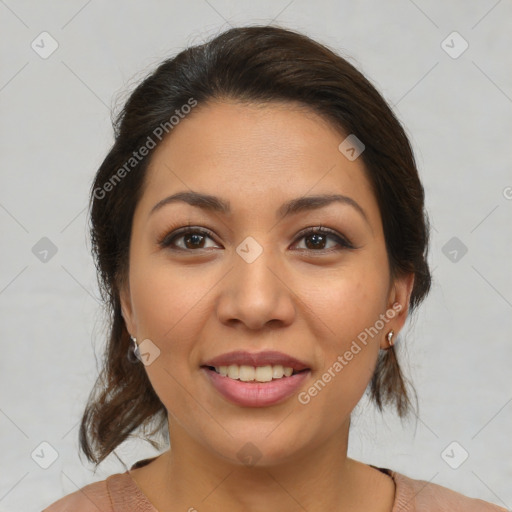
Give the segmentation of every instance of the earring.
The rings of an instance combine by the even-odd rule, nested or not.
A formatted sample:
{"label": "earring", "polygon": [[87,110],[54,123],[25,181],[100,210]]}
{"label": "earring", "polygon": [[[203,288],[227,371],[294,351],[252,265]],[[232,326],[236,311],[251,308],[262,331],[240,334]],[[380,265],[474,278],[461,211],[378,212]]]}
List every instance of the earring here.
{"label": "earring", "polygon": [[383,350],[387,350],[393,347],[394,343],[394,341],[392,340],[394,333],[394,332],[392,329],[386,336],[386,338],[388,343],[388,347],[387,347]]}
{"label": "earring", "polygon": [[130,338],[133,343],[133,351],[136,356],[137,356],[138,352],[138,347],[136,338],[132,336],[130,336]]}

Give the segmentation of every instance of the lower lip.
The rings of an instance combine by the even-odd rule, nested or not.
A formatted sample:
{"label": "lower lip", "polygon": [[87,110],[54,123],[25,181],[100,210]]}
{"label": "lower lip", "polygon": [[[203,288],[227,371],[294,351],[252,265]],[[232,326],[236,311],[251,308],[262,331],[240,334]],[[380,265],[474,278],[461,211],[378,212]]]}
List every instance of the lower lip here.
{"label": "lower lip", "polygon": [[300,387],[310,374],[309,370],[303,371],[288,377],[273,380],[265,383],[245,382],[227,377],[219,374],[213,370],[203,367],[203,369],[212,384],[219,393],[231,402],[241,406],[250,407],[263,407],[277,404],[282,402],[294,394]]}

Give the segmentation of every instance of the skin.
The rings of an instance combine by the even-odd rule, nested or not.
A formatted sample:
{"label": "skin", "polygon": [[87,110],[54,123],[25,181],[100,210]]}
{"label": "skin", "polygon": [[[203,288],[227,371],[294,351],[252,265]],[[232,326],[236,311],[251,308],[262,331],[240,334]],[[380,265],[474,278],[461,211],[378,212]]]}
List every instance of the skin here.
{"label": "skin", "polygon": [[[197,106],[155,150],[133,221],[128,275],[120,291],[123,313],[129,333],[140,341],[148,339],[158,347],[161,355],[145,368],[155,391],[168,411],[171,448],[148,465],[130,472],[135,481],[158,510],[239,511],[391,511],[396,487],[390,477],[369,466],[347,457],[350,415],[371,380],[380,348],[387,347],[386,335],[392,328],[396,336],[406,321],[413,274],[391,280],[380,213],[360,158],[350,162],[337,148],[346,135],[303,106],[281,103],[254,105],[226,101]],[[262,408],[242,407],[228,402],[212,387],[199,366],[212,357],[241,348],[249,351],[278,350],[306,362],[312,371],[301,391],[308,389],[350,346],[360,333],[377,321],[396,302],[403,307],[306,406],[293,396],[280,404]],[[337,203],[284,218],[275,217],[278,209],[286,201],[308,195],[337,193],[350,197],[364,209],[367,220],[352,205]],[[191,190],[218,196],[231,203],[232,214],[209,212],[183,202],[170,203],[150,214],[155,204],[173,193]],[[186,225],[210,229],[215,236],[192,240],[185,235],[173,241],[182,251],[160,246],[157,240]],[[356,246],[349,250],[329,236],[315,246],[311,237],[299,235],[303,229],[322,225],[332,229]],[[264,250],[252,264],[241,258],[235,249],[250,235]],[[256,446],[261,458],[252,466],[245,465],[236,455],[248,441]]]}

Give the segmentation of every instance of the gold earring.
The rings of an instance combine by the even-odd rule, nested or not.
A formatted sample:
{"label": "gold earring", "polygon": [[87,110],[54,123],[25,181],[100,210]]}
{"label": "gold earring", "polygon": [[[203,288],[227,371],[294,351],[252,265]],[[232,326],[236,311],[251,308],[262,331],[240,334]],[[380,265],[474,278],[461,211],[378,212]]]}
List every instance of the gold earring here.
{"label": "gold earring", "polygon": [[387,350],[393,347],[394,343],[393,338],[394,332],[392,329],[391,332],[390,330],[386,336],[386,338],[388,343],[388,347],[387,347],[383,350]]}

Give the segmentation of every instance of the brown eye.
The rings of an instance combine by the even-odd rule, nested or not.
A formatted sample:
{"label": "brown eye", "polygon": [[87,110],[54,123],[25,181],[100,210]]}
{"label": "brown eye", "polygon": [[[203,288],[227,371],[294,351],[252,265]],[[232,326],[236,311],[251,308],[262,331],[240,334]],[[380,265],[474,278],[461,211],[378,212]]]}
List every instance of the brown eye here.
{"label": "brown eye", "polygon": [[[205,245],[207,238],[212,239],[211,233],[205,230],[196,228],[185,228],[173,232],[163,238],[159,243],[160,246],[176,250],[188,250],[207,249]],[[177,241],[182,239],[184,244],[177,244]]]}
{"label": "brown eye", "polygon": [[[304,238],[306,239],[306,245],[308,249],[324,249],[329,236],[324,234],[317,233],[313,233]],[[307,243],[309,239],[310,243]]]}
{"label": "brown eye", "polygon": [[[298,248],[302,250],[310,250],[318,252],[323,251],[330,251],[334,248],[326,248],[329,239],[334,240],[336,246],[343,248],[354,248],[354,246],[347,240],[343,237],[339,235],[334,231],[320,226],[321,227],[310,229],[302,233],[300,240],[304,239],[306,247]],[[333,249],[337,251],[341,249]]]}

